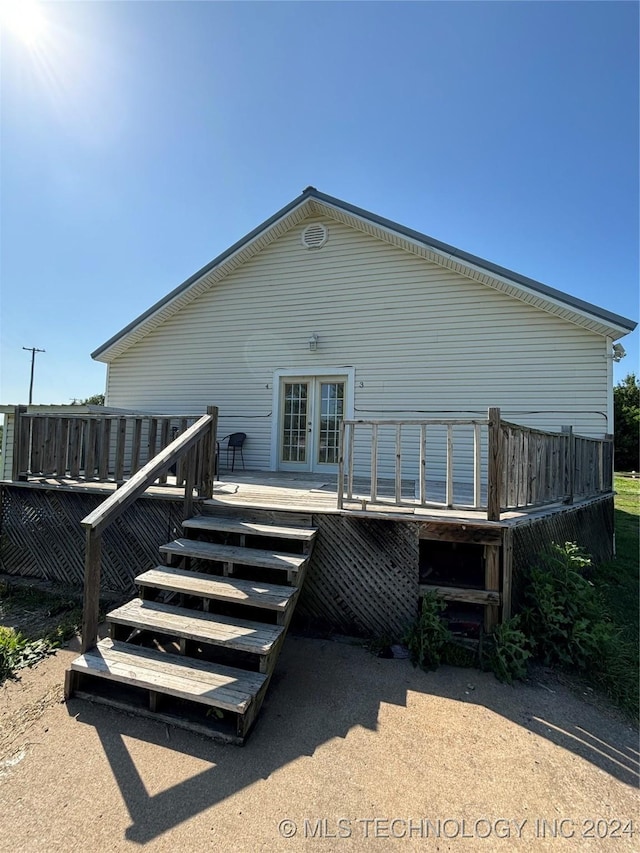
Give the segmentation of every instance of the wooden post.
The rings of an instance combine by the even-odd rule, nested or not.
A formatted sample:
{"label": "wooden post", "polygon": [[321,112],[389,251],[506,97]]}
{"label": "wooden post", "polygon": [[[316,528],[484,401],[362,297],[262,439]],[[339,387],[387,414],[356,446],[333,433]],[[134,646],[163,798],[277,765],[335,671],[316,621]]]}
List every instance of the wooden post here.
{"label": "wooden post", "polygon": [[[177,461],[176,466],[176,485],[179,487],[184,485],[185,477],[185,464],[184,457],[181,456]],[[187,427],[187,418],[182,418],[181,420],[178,434],[180,435],[186,431]],[[216,445],[216,454],[217,452],[217,443]]]}
{"label": "wooden post", "polygon": [[99,438],[98,471],[98,476],[101,481],[105,481],[108,479],[110,455],[111,433],[111,426],[112,422],[111,418],[102,418],[100,423]]}
{"label": "wooden post", "polygon": [[481,432],[481,425],[477,423],[473,426],[474,432],[474,509],[480,509],[481,503],[481,467],[482,455]]}
{"label": "wooden post", "polygon": [[344,457],[345,435],[346,424],[342,420],[340,425],[339,442],[338,470],[337,483],[337,509],[343,509],[344,485]]}
{"label": "wooden post", "polygon": [[419,486],[420,504],[425,505],[427,499],[426,478],[426,453],[427,431],[427,424],[420,424],[420,439],[419,462]]}
{"label": "wooden post", "polygon": [[205,473],[205,498],[212,499],[217,460],[217,429],[218,407],[214,406],[207,406],[207,414],[212,415],[212,420],[208,437],[203,440],[208,441],[209,447],[207,456],[208,464]]}
{"label": "wooden post", "polygon": [[86,421],[85,434],[85,455],[84,478],[86,480],[93,479],[95,474],[95,460],[97,423],[95,419],[90,418]]}
{"label": "wooden post", "polygon": [[401,424],[396,424],[396,442],[395,465],[395,502],[397,505],[401,505],[402,495],[402,434],[401,432],[402,428]]}
{"label": "wooden post", "polygon": [[605,491],[609,492],[613,490],[614,485],[613,481],[614,465],[614,434],[606,434],[605,437],[606,446],[605,451],[605,484],[604,482]]}
{"label": "wooden post", "polygon": [[184,496],[183,517],[185,520],[191,517],[193,513],[193,493],[196,477],[196,458],[198,445],[196,445],[188,451],[185,463],[185,475]]}
{"label": "wooden post", "polygon": [[[15,406],[14,411],[13,436],[12,481],[27,481],[28,459],[23,459],[23,445],[21,439],[22,428],[23,426],[22,415],[27,413],[27,406]],[[24,426],[27,426],[26,421]],[[22,470],[23,466],[25,470]]]}
{"label": "wooden post", "polygon": [[503,535],[502,562],[502,622],[506,621],[511,617],[512,605],[512,577],[513,555],[513,528],[505,528]]}
{"label": "wooden post", "polygon": [[348,450],[347,454],[348,462],[348,498],[351,499],[353,495],[354,463],[354,449],[355,427],[355,423],[349,424],[348,437]]}
{"label": "wooden post", "polygon": [[569,504],[573,503],[574,495],[575,450],[575,439],[573,433],[573,427],[570,425],[566,426],[562,426],[562,433],[565,437],[566,482],[566,496],[563,503]]}
{"label": "wooden post", "polygon": [[451,424],[447,424],[447,442],[446,465],[446,504],[448,509],[452,508],[454,500],[453,489],[454,484],[453,463],[453,428]]}
{"label": "wooden post", "polygon": [[[164,417],[160,422],[160,448],[161,450],[168,446],[170,442],[169,436],[170,432],[170,419]],[[167,483],[168,472],[165,471],[158,479],[158,483],[162,485]]]}
{"label": "wooden post", "polygon": [[88,527],[86,531],[86,544],[83,613],[81,640],[81,652],[84,653],[96,645],[99,614],[99,604],[101,561],[102,533]]}
{"label": "wooden post", "polygon": [[57,454],[56,461],[56,474],[58,478],[65,478],[67,469],[67,456],[69,441],[70,421],[68,417],[58,418]]}
{"label": "wooden post", "polygon": [[31,423],[30,440],[30,470],[31,474],[40,474],[42,470],[41,460],[42,456],[42,429],[43,421],[42,417],[32,416],[30,418]]}
{"label": "wooden post", "polygon": [[71,422],[69,454],[68,464],[70,477],[73,479],[79,479],[82,447],[83,423],[79,418],[74,417]]}
{"label": "wooden post", "polygon": [[158,420],[152,416],[149,420],[148,438],[147,447],[147,462],[151,461],[156,456],[156,441]]}
{"label": "wooden post", "polygon": [[47,417],[44,421],[44,441],[43,464],[43,472],[47,477],[55,474],[56,459],[57,443],[56,445],[58,417]]}
{"label": "wooden post", "polygon": [[503,474],[503,462],[500,408],[490,407],[488,411],[488,488],[487,511],[487,519],[491,521],[500,521],[500,497]]}
{"label": "wooden post", "polygon": [[[496,545],[485,545],[485,590],[499,592],[500,580],[500,546]],[[487,633],[491,633],[498,622],[498,616],[499,608],[494,605],[487,605],[485,608],[484,628]]]}
{"label": "wooden post", "polygon": [[142,433],[142,418],[135,418],[133,432],[131,456],[130,475],[133,476],[140,468],[141,437]]}
{"label": "wooden post", "polygon": [[378,459],[378,424],[372,424],[371,449],[371,474],[370,495],[371,503],[377,503],[378,477],[377,465]]}
{"label": "wooden post", "polygon": [[118,419],[118,424],[116,448],[114,474],[115,483],[121,483],[124,479],[124,463],[126,442],[127,420],[124,416]]}

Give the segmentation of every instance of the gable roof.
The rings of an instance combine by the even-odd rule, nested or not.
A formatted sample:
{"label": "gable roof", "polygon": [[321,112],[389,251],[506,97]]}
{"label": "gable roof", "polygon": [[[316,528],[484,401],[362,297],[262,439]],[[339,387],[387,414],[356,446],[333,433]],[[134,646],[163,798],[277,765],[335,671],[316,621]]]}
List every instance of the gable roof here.
{"label": "gable roof", "polygon": [[307,187],[300,195],[165,296],[92,353],[93,359],[109,362],[233,270],[309,216],[326,216],[421,256],[437,264],[494,288],[597,333],[616,339],[636,329],[636,322],[574,297],[527,277],[319,191],[313,187]]}

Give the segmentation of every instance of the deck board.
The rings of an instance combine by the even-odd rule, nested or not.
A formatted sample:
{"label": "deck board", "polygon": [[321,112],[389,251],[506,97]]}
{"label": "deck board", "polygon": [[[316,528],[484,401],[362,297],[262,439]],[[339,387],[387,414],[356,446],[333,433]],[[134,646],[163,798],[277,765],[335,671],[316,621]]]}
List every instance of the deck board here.
{"label": "deck board", "polygon": [[160,552],[183,557],[190,557],[220,562],[297,572],[305,565],[308,557],[278,552],[274,552],[237,546],[220,545],[215,543],[180,538],[164,545],[160,546]]}
{"label": "deck board", "polygon": [[142,586],[171,591],[218,600],[248,605],[281,612],[285,611],[298,594],[299,588],[273,584],[263,584],[231,577],[225,578],[181,569],[159,566],[136,577],[135,583]]}
{"label": "deck board", "polygon": [[265,537],[292,539],[305,542],[310,542],[314,539],[316,532],[315,528],[285,526],[273,524],[264,524],[219,516],[201,516],[186,520],[182,523],[183,528],[209,532],[226,532]]}
{"label": "deck board", "polygon": [[123,683],[159,692],[243,714],[267,681],[267,676],[216,664],[188,659],[182,659],[159,652],[109,640],[102,640],[95,648],[75,659],[71,665],[73,671],[96,676]]}
{"label": "deck board", "polygon": [[261,655],[269,654],[283,633],[284,628],[253,621],[190,610],[156,602],[144,601],[137,598],[107,614],[107,622],[160,633]]}

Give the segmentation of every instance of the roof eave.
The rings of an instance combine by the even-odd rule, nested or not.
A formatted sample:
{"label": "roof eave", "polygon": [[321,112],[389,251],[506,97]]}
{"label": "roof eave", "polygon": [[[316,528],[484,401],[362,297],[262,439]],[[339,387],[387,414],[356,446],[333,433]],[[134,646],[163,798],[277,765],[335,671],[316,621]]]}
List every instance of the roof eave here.
{"label": "roof eave", "polygon": [[328,195],[314,191],[314,198],[331,207],[335,207],[356,217],[373,223],[382,228],[399,234],[442,255],[443,257],[456,260],[535,292],[557,304],[568,307],[594,319],[601,325],[603,334],[610,336],[614,334],[620,337],[633,331],[637,326],[637,322],[565,293],[538,281],[464,251],[417,231]]}

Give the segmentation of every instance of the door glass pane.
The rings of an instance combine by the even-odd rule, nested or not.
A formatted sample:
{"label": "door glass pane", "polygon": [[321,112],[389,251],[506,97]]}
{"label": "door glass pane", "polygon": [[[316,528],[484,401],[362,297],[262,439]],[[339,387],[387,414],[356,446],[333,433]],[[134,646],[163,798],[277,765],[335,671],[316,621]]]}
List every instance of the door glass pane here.
{"label": "door glass pane", "polygon": [[344,382],[320,382],[320,413],[318,459],[318,463],[338,464],[340,426],[344,412]]}
{"label": "door glass pane", "polygon": [[293,382],[284,384],[284,401],[282,447],[282,462],[306,462],[306,456],[307,416],[308,412],[308,383]]}

